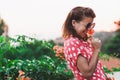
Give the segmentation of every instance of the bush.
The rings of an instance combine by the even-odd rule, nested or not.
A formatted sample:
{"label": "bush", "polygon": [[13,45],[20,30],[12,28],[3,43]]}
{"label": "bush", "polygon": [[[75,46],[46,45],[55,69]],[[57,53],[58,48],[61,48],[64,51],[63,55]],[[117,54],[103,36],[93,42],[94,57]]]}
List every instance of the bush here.
{"label": "bush", "polygon": [[38,58],[42,55],[47,55],[51,57],[56,57],[54,56],[55,54],[53,50],[52,48],[56,44],[51,41],[41,40],[36,40],[38,39],[28,37],[23,35],[24,36],[17,36],[16,40],[15,38],[9,38],[9,41],[6,43],[2,40],[0,44],[2,47],[0,50],[4,58],[15,60],[13,59],[20,59],[24,60],[25,59],[29,59],[31,60],[35,58],[36,59],[40,59]]}
{"label": "bush", "polygon": [[1,36],[0,39],[0,58],[0,80],[5,80],[5,77],[10,80],[16,80],[19,74],[18,73],[19,70],[21,70],[25,72],[25,76],[29,76],[31,79],[36,80],[66,80],[71,79],[73,78],[73,74],[72,74],[71,70],[69,70],[66,64],[65,60],[60,59],[55,56],[55,51],[53,50],[53,46],[55,46],[55,44],[52,40],[48,41],[42,40],[36,40],[38,39],[28,37],[23,35],[24,36],[17,36],[17,38],[9,38],[9,40],[10,41],[6,42],[4,37]]}
{"label": "bush", "polygon": [[112,37],[111,38],[111,39],[107,41],[107,42],[103,47],[103,48],[106,54],[107,53],[110,55],[112,55],[120,58],[120,43],[119,45],[120,37],[120,29],[116,31],[116,35]]}
{"label": "bush", "polygon": [[21,70],[25,72],[25,76],[29,76],[31,79],[36,80],[67,80],[73,78],[73,74],[72,73],[67,67],[64,61],[62,61],[59,59],[57,59],[55,60],[45,55],[41,56],[39,60],[33,59],[35,60],[6,60],[8,59],[4,60],[4,65],[6,66],[2,66],[0,69],[0,75],[1,73],[0,78],[2,80],[4,80],[2,76],[5,75],[3,76],[7,75],[10,79],[11,77],[11,80],[16,80],[16,79],[18,76],[18,71]]}

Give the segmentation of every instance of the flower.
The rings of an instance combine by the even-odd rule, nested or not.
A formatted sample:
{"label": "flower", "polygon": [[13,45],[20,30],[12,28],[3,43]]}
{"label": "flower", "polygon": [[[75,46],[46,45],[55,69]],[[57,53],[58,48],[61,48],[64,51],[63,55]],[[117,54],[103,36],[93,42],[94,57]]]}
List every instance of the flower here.
{"label": "flower", "polygon": [[19,76],[21,76],[25,74],[26,73],[21,70],[17,71],[19,72]]}
{"label": "flower", "polygon": [[54,49],[56,53],[55,56],[63,60],[65,59],[64,52],[64,47],[63,46],[59,46],[55,45],[53,48],[53,51]]}
{"label": "flower", "polygon": [[118,21],[114,21],[114,25],[115,24],[117,29],[120,29],[120,20],[116,20]]}
{"label": "flower", "polygon": [[20,80],[31,80],[31,78],[27,77],[25,77],[25,72],[21,70],[18,71],[19,75],[18,78],[15,79]]}
{"label": "flower", "polygon": [[116,21],[114,21],[114,24],[120,25],[120,20]]}
{"label": "flower", "polygon": [[91,43],[91,41],[93,37],[94,32],[95,32],[93,28],[89,29],[91,30],[88,30],[87,34],[88,40],[87,38],[87,42]]}
{"label": "flower", "polygon": [[94,29],[90,29],[90,31],[89,29],[87,33],[89,38],[90,35],[91,36],[93,36],[94,32],[95,32]]}
{"label": "flower", "polygon": [[57,44],[56,46],[53,47],[53,50],[57,50],[58,48]]}

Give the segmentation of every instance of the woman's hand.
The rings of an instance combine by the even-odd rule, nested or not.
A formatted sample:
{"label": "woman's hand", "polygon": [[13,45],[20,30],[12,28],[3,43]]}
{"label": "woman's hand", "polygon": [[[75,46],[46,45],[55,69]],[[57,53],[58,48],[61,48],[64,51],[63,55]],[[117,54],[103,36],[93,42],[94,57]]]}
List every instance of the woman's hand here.
{"label": "woman's hand", "polygon": [[95,51],[99,51],[100,53],[100,51],[102,44],[101,40],[97,38],[92,38],[91,43]]}

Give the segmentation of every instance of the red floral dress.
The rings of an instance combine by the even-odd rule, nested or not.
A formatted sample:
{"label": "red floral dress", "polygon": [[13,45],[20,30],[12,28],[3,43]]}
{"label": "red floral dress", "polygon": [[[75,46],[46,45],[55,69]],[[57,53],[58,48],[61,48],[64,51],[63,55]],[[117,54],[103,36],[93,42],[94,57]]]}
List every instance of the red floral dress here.
{"label": "red floral dress", "polygon": [[65,57],[67,61],[68,65],[72,71],[74,75],[77,80],[106,80],[106,77],[104,71],[100,62],[101,61],[98,61],[95,72],[94,72],[92,77],[88,79],[85,78],[80,71],[79,69],[78,71],[77,64],[76,66],[78,56],[81,55],[87,59],[89,62],[92,56],[93,50],[93,49],[90,43],[80,40],[79,39],[74,37],[71,37],[67,39],[64,41],[64,51]]}

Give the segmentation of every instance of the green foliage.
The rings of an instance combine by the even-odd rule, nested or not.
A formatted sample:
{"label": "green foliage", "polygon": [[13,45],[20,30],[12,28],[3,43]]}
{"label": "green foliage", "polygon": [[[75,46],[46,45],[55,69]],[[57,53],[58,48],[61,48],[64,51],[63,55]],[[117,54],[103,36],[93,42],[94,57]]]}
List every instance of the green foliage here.
{"label": "green foliage", "polygon": [[49,56],[44,55],[42,56],[41,56],[39,60],[34,59],[32,60],[27,60],[29,59],[23,60],[6,60],[8,59],[4,60],[4,62],[5,66],[2,66],[0,69],[0,79],[2,79],[1,77],[3,73],[7,75],[13,79],[11,80],[15,79],[14,80],[18,77],[18,71],[21,70],[25,72],[25,76],[29,76],[31,79],[36,80],[61,80],[61,79],[63,80],[67,80],[73,78],[72,73],[66,66],[65,62],[63,61],[61,61],[58,59],[55,60],[49,57]]}
{"label": "green foliage", "polygon": [[116,72],[120,71],[120,68],[112,68],[112,70]]}
{"label": "green foliage", "polygon": [[112,74],[114,73],[112,72],[119,72],[120,70],[120,68],[117,68],[113,67],[112,70],[109,70],[107,67],[103,66],[103,68],[105,72],[105,73]]}
{"label": "green foliage", "polygon": [[106,43],[107,44],[104,44],[103,48],[105,52],[111,55],[115,56],[120,57],[120,29],[116,31],[116,35],[112,37],[111,36],[111,40],[110,38]]}
{"label": "green foliage", "polygon": [[[6,48],[3,49],[5,50],[1,49],[0,50],[1,52],[5,58],[10,59],[14,59],[12,60],[16,59],[20,59],[24,60],[25,59],[29,59],[31,60],[35,58],[36,59],[40,59],[38,58],[42,55],[47,55],[51,57],[56,57],[53,55],[55,55],[54,51],[52,50],[54,49],[52,49],[55,44],[51,41],[51,44],[49,40],[49,42],[44,40],[36,40],[38,39],[28,37],[23,35],[24,36],[17,36],[16,40],[15,38],[9,38],[9,44],[8,42],[6,47],[6,45],[1,46]],[[2,45],[3,43],[2,41],[0,44]]]}
{"label": "green foliage", "polygon": [[107,73],[111,73],[112,71],[111,72],[108,68],[104,67],[103,68],[106,74]]}
{"label": "green foliage", "polygon": [[[120,71],[120,68],[113,67],[112,70],[110,70],[105,66],[103,66],[103,68],[106,74],[107,73],[112,73],[113,75],[113,72]],[[102,53],[99,54],[100,59],[109,61],[109,58],[112,57],[114,57],[109,55],[105,53],[100,52]]]}
{"label": "green foliage", "polygon": [[100,53],[99,55],[100,59],[109,61],[110,56],[104,53],[100,52]]}
{"label": "green foliage", "polygon": [[48,41],[44,40],[36,40],[38,39],[28,37],[23,35],[24,36],[18,36],[15,38],[9,38],[9,40],[10,41],[6,42],[4,37],[0,36],[0,80],[4,80],[4,77],[7,76],[7,79],[12,80],[16,80],[16,79],[18,76],[18,71],[21,70],[25,72],[25,76],[29,76],[31,79],[36,80],[66,80],[71,79],[73,78],[73,74],[72,74],[71,70],[69,70],[66,64],[65,60],[60,59],[55,56],[55,50],[54,52],[53,47],[55,44],[52,40]]}

